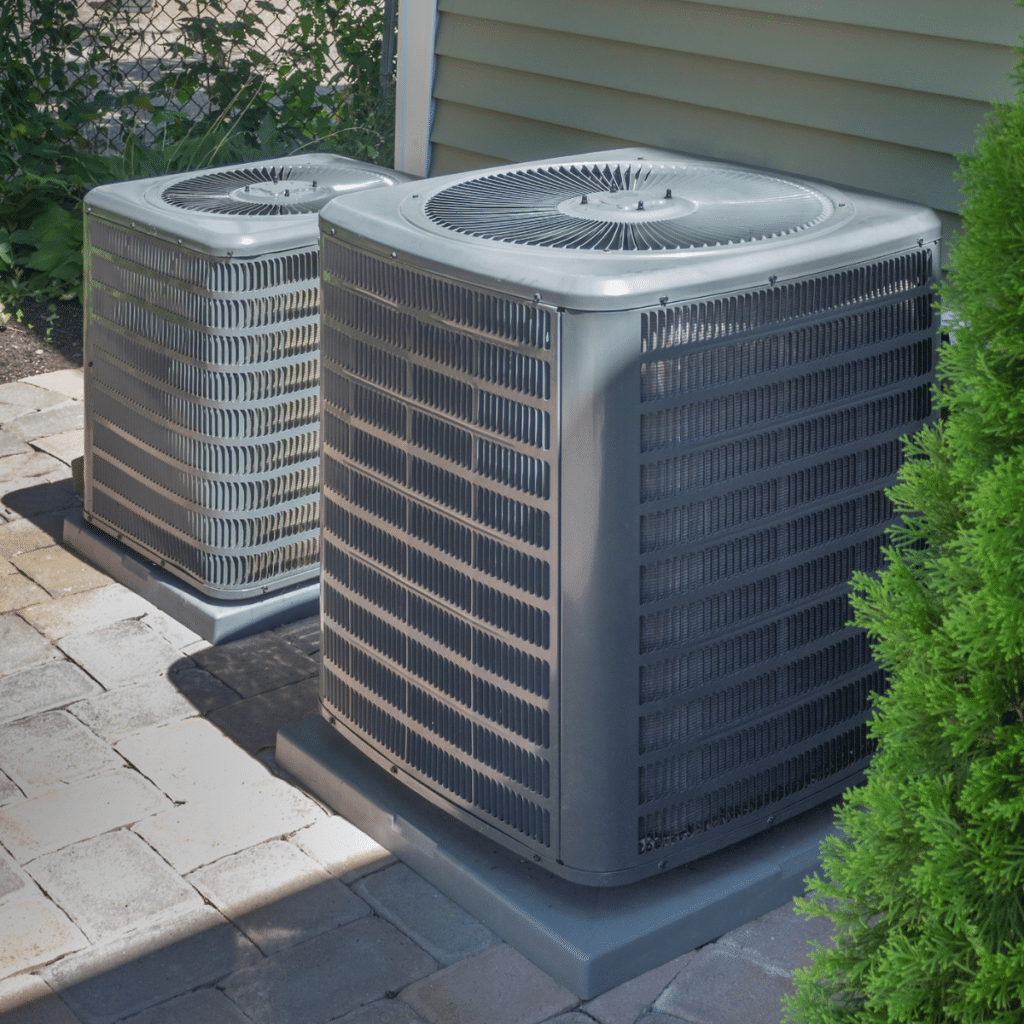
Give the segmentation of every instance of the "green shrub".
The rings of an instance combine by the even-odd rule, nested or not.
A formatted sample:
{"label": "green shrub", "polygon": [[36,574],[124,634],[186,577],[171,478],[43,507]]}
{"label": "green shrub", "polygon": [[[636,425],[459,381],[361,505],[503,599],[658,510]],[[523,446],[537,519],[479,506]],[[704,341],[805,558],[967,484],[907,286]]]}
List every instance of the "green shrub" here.
{"label": "green shrub", "polygon": [[905,519],[893,533],[886,567],[877,579],[856,577],[855,621],[866,629],[891,679],[891,690],[878,700],[872,730],[880,745],[864,786],[846,794],[839,821],[849,841],[830,840],[823,851],[825,880],[816,877],[801,911],[835,922],[836,947],[818,949],[787,1006],[791,1019],[806,1024],[917,1022],[924,1024],[1020,1024],[1024,1019],[1024,95],[996,108],[987,119],[972,155],[962,158],[963,232],[953,243],[942,302],[960,318],[955,343],[944,346],[939,362],[941,422],[915,436],[893,497]]}
{"label": "green shrub", "polygon": [[279,11],[279,3],[253,0],[242,10],[224,0],[164,0],[176,11],[180,40],[165,47],[155,81],[132,87],[121,69],[131,57],[133,28],[114,3],[98,8],[88,25],[82,24],[78,0],[5,0],[0,6],[0,37],[6,41],[0,56],[0,303],[12,308],[21,295],[43,301],[81,293],[81,200],[90,187],[102,183],[280,156],[312,148],[385,164],[393,161],[394,97],[378,92],[383,0],[303,0],[299,15],[284,28],[272,58],[264,23]]}

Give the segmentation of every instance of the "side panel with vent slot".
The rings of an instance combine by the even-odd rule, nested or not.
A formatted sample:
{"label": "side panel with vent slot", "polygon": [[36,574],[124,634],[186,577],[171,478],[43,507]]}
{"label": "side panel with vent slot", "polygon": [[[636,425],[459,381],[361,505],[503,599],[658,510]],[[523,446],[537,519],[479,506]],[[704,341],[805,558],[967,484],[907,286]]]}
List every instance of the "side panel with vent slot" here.
{"label": "side panel with vent slot", "polygon": [[842,792],[866,766],[872,748],[866,733],[870,693],[887,685],[860,631],[849,627],[848,583],[854,571],[875,572],[893,509],[883,491],[893,483],[902,457],[901,439],[929,417],[935,338],[930,292],[935,247],[925,247],[878,262],[761,290],[626,313],[565,313],[562,340],[562,860],[604,882],[629,881],[713,851]]}
{"label": "side panel with vent slot", "polygon": [[91,216],[87,221],[85,518],[209,596],[232,599],[249,597],[315,576],[319,565],[319,394],[318,255],[316,247],[246,259],[212,258]]}
{"label": "side panel with vent slot", "polygon": [[553,857],[559,846],[558,552],[558,313],[406,268],[325,236],[323,240],[323,711],[358,746],[434,801],[466,818],[495,828],[517,845]]}

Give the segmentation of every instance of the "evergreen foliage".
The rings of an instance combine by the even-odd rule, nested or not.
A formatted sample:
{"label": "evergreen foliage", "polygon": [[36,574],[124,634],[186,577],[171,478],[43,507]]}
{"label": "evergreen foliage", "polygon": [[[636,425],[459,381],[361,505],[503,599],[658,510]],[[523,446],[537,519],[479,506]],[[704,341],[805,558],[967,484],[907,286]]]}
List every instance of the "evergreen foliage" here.
{"label": "evergreen foliage", "polygon": [[[941,422],[913,437],[893,498],[905,518],[890,538],[886,567],[877,578],[855,578],[855,622],[867,630],[877,655],[890,673],[891,689],[877,699],[872,731],[879,745],[864,787],[847,792],[839,819],[849,841],[832,838],[824,847],[824,879],[816,877],[801,912],[833,919],[836,948],[817,947],[811,966],[797,973],[797,991],[787,1004],[790,1019],[805,1024],[1020,1024],[1024,1019],[1024,89],[1013,103],[996,106],[981,129],[975,151],[961,160],[963,233],[954,240],[940,297],[959,319],[954,343],[943,346],[939,363]],[[1016,79],[1024,87],[1024,59]]]}

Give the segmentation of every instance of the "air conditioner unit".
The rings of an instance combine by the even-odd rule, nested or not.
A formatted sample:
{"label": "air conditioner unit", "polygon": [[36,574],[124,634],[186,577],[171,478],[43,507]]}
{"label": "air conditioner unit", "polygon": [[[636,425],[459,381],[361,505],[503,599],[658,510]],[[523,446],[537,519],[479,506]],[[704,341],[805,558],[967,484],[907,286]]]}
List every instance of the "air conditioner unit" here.
{"label": "air conditioner unit", "polygon": [[557,875],[588,886],[628,883],[703,856],[831,799],[857,780],[870,758],[869,694],[887,686],[862,632],[850,626],[849,583],[853,570],[875,571],[894,510],[885,493],[901,463],[901,439],[928,419],[936,331],[931,302],[940,228],[935,214],[919,207],[764,172],[662,152],[628,149],[453,175],[332,202],[323,209],[323,715],[355,747],[436,806]]}
{"label": "air conditioner unit", "polygon": [[407,176],[339,156],[314,154],[94,187],[85,199],[85,519],[209,597],[242,601],[316,576],[319,570],[319,270],[317,212],[337,195],[409,181]]}

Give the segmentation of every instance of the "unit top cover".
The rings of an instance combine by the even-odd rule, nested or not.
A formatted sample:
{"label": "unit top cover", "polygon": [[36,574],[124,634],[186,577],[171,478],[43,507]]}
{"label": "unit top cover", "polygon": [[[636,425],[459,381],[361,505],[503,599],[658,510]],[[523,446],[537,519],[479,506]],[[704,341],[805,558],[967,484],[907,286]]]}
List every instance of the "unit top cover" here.
{"label": "unit top cover", "polygon": [[382,193],[337,198],[321,210],[321,227],[362,247],[386,249],[422,267],[570,308],[622,308],[650,304],[667,293],[672,300],[823,272],[937,241],[939,218],[923,207],[783,175],[683,155],[633,148],[468,172],[411,183]]}
{"label": "unit top cover", "polygon": [[179,242],[185,247],[213,255],[243,257],[307,246],[315,239],[317,214],[324,205],[340,196],[413,180],[400,172],[333,154],[312,154],[206,169],[103,185],[90,190],[85,199],[86,214],[125,225],[146,234]]}

